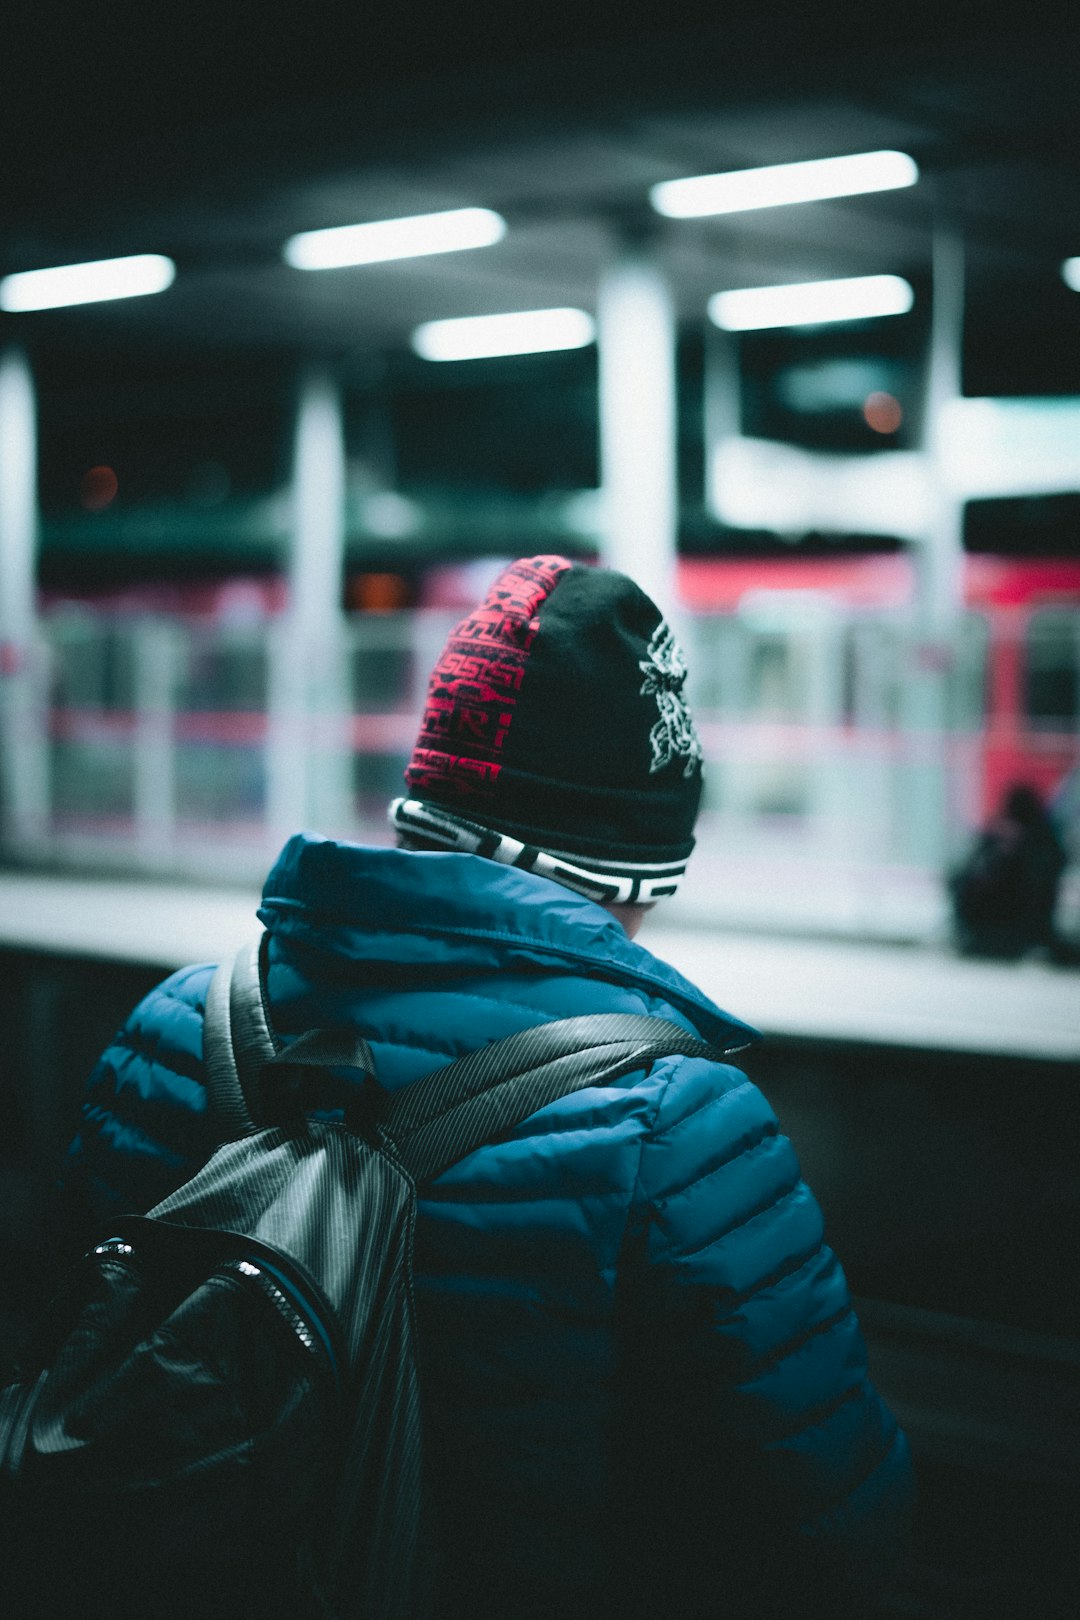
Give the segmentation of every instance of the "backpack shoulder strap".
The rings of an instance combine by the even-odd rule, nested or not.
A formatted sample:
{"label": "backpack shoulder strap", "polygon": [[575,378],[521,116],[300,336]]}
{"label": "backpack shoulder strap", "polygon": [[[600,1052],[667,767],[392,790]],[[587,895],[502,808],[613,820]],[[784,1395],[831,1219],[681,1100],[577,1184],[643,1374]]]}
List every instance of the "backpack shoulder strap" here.
{"label": "backpack shoulder strap", "polygon": [[277,1045],[268,1021],[263,996],[260,956],[263,942],[257,940],[243,944],[235,954],[216,968],[208,991],[203,1028],[203,1051],[209,1112],[220,1141],[252,1134],[260,1129],[261,1105],[258,1080],[261,1068],[276,1055]]}
{"label": "backpack shoulder strap", "polygon": [[665,1056],[677,1054],[726,1061],[722,1052],[671,1021],[645,1015],[599,1014],[555,1020],[501,1039],[441,1068],[387,1098],[379,1115],[380,1128],[415,1181],[428,1182],[454,1163],[558,1097],[591,1085],[601,1085]]}
{"label": "backpack shoulder strap", "polygon": [[208,992],[204,1022],[204,1064],[210,1113],[219,1142],[253,1134],[269,1124],[299,1124],[303,1111],[296,1071],[314,1068],[349,1067],[374,1075],[374,1064],[368,1042],[349,1027],[310,1029],[283,1048],[272,1028],[265,992],[264,963],[265,937],[242,945],[231,959],[216,968]]}
{"label": "backpack shoulder strap", "polygon": [[[628,1014],[595,1014],[550,1021],[496,1041],[438,1069],[397,1093],[381,1095],[375,1122],[401,1164],[418,1183],[432,1180],[449,1166],[562,1095],[593,1085],[602,1085],[669,1054],[726,1061],[724,1053],[673,1022],[656,1017]],[[204,1057],[210,1114],[221,1142],[252,1134],[269,1122],[262,1081],[267,1065],[352,1067],[374,1074],[369,1044],[355,1030],[311,1030],[282,1051],[270,1024],[263,990],[262,941],[245,944],[215,971],[208,994],[204,1024]]]}

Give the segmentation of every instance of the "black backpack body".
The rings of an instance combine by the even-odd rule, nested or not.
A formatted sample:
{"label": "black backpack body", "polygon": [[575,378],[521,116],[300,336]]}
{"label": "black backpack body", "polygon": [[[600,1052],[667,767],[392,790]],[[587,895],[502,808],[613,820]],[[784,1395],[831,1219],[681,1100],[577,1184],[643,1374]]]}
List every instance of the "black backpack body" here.
{"label": "black backpack body", "polygon": [[[120,1218],[73,1269],[21,1357],[18,1379],[0,1392],[0,1609],[13,1620],[77,1613],[115,1617],[360,1616],[365,1620],[416,1620],[425,1614],[436,1569],[436,1538],[425,1516],[420,1392],[414,1335],[411,1258],[417,1186],[561,1094],[642,1068],[665,1053],[721,1056],[675,1023],[619,1014],[559,1020],[494,1043],[390,1096],[374,1084],[370,1050],[353,1029],[312,1031],[281,1051],[266,1016],[257,948],[248,946],[214,976],[207,1004],[204,1043],[209,1102],[223,1143],[199,1172],[146,1215]],[[305,1075],[345,1068],[366,1071],[368,1083],[349,1086],[344,1121],[307,1117]]]}

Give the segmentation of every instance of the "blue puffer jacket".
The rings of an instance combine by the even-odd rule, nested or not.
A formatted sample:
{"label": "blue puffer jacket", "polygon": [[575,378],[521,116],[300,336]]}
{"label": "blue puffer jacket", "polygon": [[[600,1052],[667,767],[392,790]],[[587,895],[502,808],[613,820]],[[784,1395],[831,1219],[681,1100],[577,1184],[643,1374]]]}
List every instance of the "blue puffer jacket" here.
{"label": "blue puffer jacket", "polygon": [[[427,1430],[448,1558],[443,1583],[446,1615],[768,1614],[762,1580],[785,1615],[815,1612],[815,1587],[875,1566],[904,1516],[911,1483],[905,1442],[867,1379],[864,1349],[839,1263],[823,1242],[821,1214],[766,1100],[736,1067],[672,1057],[639,1074],[558,1100],[422,1189],[416,1236],[416,1282]],[[654,1013],[680,1022],[729,1053],[750,1044],[756,1033],[718,1009],[671,968],[631,941],[606,911],[544,879],[467,855],[371,849],[301,835],[289,841],[267,881],[259,915],[269,932],[268,993],[279,1033],[350,1021],[370,1040],[382,1083],[396,1089],[481,1044],[549,1019],[595,1011]],[[210,1152],[201,1064],[203,1006],[212,968],[198,965],[175,974],[140,1004],[93,1072],[69,1173],[98,1216],[147,1208],[192,1173]]]}

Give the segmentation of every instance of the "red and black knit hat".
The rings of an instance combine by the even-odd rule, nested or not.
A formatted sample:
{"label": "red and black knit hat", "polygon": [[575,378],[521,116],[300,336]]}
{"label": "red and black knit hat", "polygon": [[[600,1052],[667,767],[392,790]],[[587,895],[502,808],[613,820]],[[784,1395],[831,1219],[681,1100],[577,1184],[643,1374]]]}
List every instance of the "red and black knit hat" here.
{"label": "red and black knit hat", "polygon": [[432,673],[420,733],[405,775],[409,796],[393,801],[389,817],[398,831],[535,871],[600,901],[648,901],[674,893],[694,845],[693,830],[701,793],[701,748],[683,692],[687,669],[680,649],[656,605],[625,575],[547,555],[518,560],[500,575],[481,604],[454,628]]}

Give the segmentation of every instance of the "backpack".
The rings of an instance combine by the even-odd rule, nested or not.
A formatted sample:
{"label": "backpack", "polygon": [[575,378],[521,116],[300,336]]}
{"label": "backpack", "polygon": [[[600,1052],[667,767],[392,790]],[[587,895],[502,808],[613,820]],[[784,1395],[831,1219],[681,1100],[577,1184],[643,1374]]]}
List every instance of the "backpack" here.
{"label": "backpack", "polygon": [[[69,1274],[21,1357],[18,1378],[0,1392],[0,1602],[7,1617],[108,1614],[113,1620],[279,1614],[395,1620],[423,1616],[436,1572],[436,1542],[424,1497],[420,1390],[414,1338],[411,1263],[416,1188],[565,1092],[610,1081],[672,1053],[720,1058],[720,1054],[673,1022],[643,1016],[603,1015],[557,1020],[495,1042],[391,1095],[375,1085],[371,1050],[352,1028],[312,1030],[282,1049],[268,1020],[258,946],[246,946],[211,980],[203,1032],[208,1104],[221,1144],[199,1172],[145,1215],[117,1219]],[[305,1101],[320,1070],[324,1088],[342,1068],[365,1072],[363,1085],[349,1084],[340,1119],[306,1114]]]}

